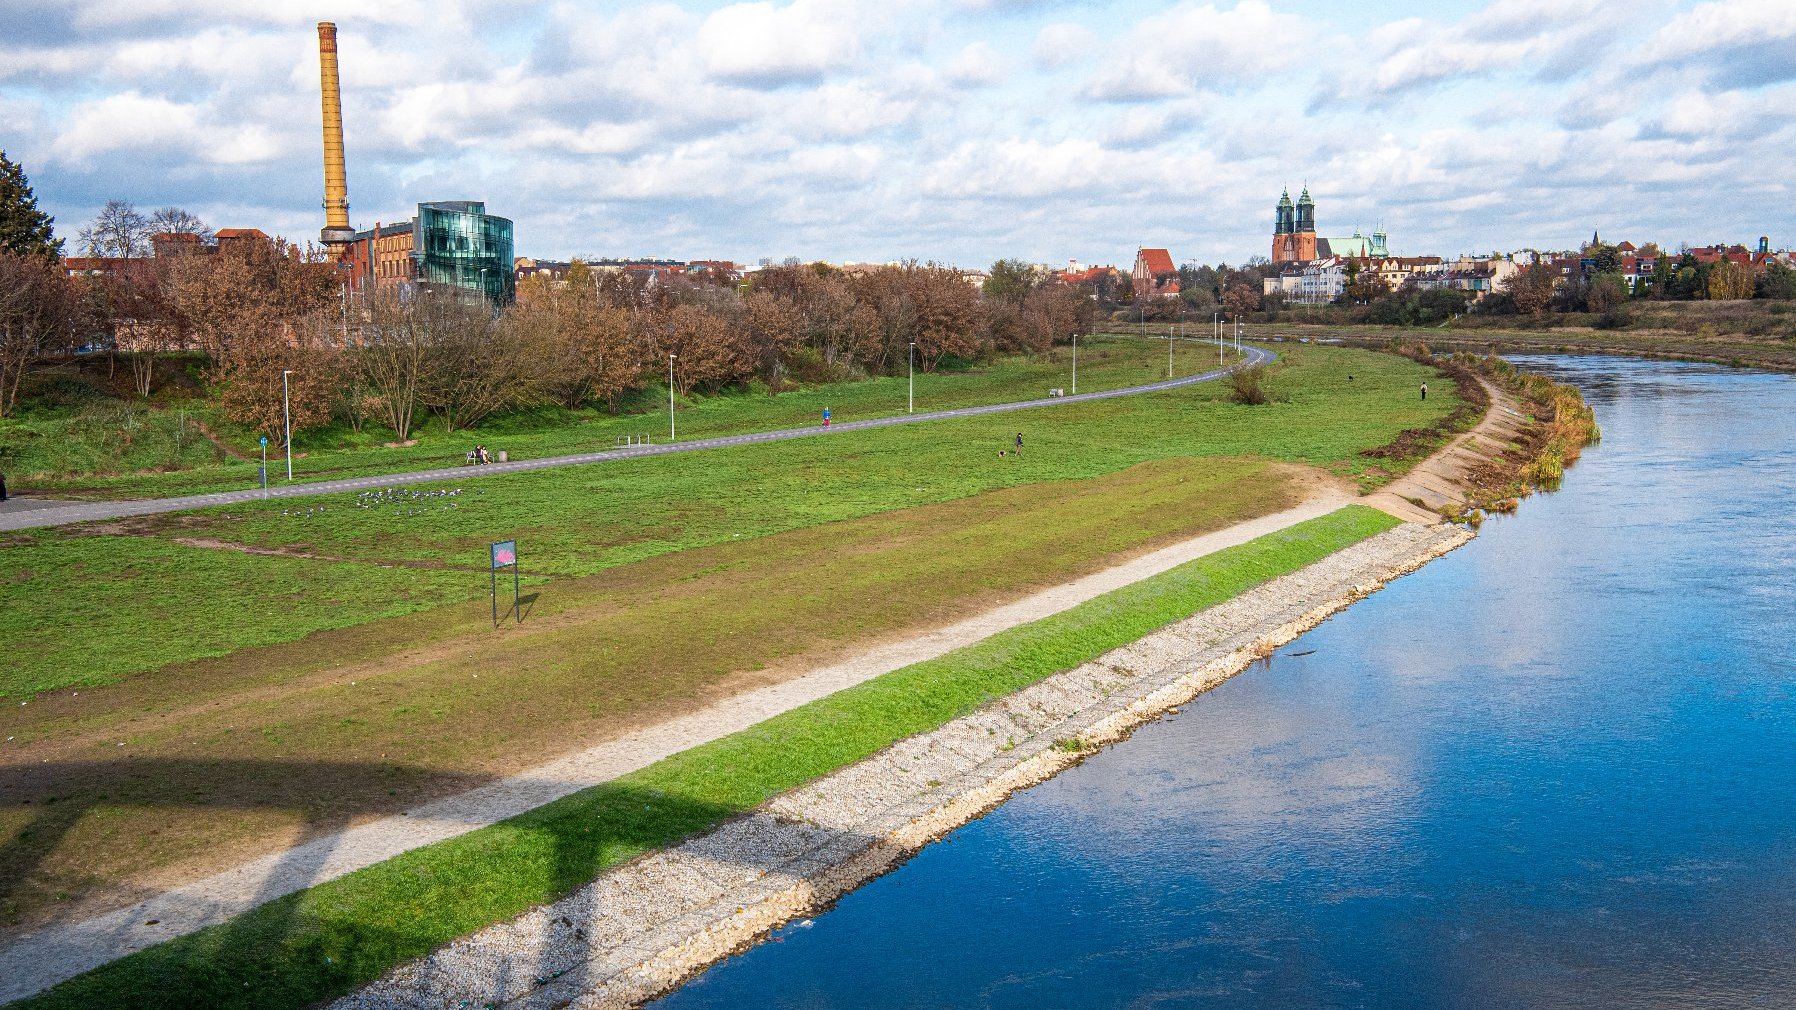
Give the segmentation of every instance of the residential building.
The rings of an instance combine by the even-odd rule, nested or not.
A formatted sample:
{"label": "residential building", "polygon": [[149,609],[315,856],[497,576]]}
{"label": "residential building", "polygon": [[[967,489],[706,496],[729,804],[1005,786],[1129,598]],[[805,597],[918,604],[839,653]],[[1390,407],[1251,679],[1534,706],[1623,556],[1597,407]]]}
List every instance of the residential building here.
{"label": "residential building", "polygon": [[417,204],[417,215],[403,224],[383,225],[359,232],[342,249],[347,283],[355,290],[410,292],[418,283],[477,291],[495,307],[516,300],[516,280],[512,221],[488,214],[482,201],[437,201]]}

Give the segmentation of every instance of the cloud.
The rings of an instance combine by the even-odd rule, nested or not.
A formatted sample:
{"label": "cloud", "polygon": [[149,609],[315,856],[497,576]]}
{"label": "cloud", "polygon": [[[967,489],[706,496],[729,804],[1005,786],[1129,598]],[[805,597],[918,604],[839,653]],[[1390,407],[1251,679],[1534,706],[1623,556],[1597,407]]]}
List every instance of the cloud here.
{"label": "cloud", "polygon": [[1796,78],[1796,5],[1785,0],[1723,0],[1703,4],[1674,18],[1658,31],[1644,48],[1638,62],[1650,66],[1696,65],[1706,71],[1711,78],[1734,87],[1753,87]]}
{"label": "cloud", "polygon": [[859,55],[865,22],[852,5],[831,3],[826,0],[798,0],[783,7],[770,2],[738,4],[716,11],[700,26],[697,42],[706,72],[717,79],[748,85],[776,87],[797,82],[818,80],[829,71],[850,65]]}
{"label": "cloud", "polygon": [[1097,45],[1096,35],[1083,25],[1062,22],[1046,25],[1040,29],[1032,46],[1031,53],[1037,65],[1045,69],[1055,69],[1073,65],[1084,61],[1091,56]]}
{"label": "cloud", "polygon": [[1307,22],[1295,16],[1275,13],[1263,0],[1246,0],[1227,12],[1212,5],[1183,4],[1166,13],[1146,18],[1105,54],[1106,68],[1095,74],[1087,89],[1088,96],[1105,101],[1128,102],[1187,96],[1201,89],[1221,89],[1265,78],[1298,61],[1317,40]]}
{"label": "cloud", "polygon": [[958,53],[945,69],[944,78],[951,84],[961,87],[989,87],[1000,83],[1004,77],[1003,61],[995,50],[984,41],[970,43]]}

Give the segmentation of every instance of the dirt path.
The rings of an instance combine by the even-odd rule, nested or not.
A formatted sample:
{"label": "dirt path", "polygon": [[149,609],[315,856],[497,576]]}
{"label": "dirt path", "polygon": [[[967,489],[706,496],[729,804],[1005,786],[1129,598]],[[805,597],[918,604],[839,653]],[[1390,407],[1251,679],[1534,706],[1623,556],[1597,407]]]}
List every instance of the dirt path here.
{"label": "dirt path", "polygon": [[1299,506],[1193,538],[937,630],[882,645],[793,679],[724,699],[698,711],[644,728],[482,787],[271,854],[112,913],[27,934],[0,952],[0,1001],[19,998],[134,951],[212,925],[278,897],[348,873],[418,847],[471,831],[645,766],[670,755],[748,727],[780,713],[899,668],[944,654],[1003,630],[1059,613],[1087,600],[1206,555],[1328,513],[1354,501],[1349,494],[1325,486]]}
{"label": "dirt path", "polygon": [[1406,521],[1429,523],[1441,521],[1440,507],[1458,504],[1465,498],[1459,482],[1475,468],[1498,462],[1504,450],[1520,433],[1527,420],[1515,398],[1481,377],[1479,381],[1490,396],[1490,404],[1485,417],[1477,426],[1419,464],[1407,474],[1362,501]]}

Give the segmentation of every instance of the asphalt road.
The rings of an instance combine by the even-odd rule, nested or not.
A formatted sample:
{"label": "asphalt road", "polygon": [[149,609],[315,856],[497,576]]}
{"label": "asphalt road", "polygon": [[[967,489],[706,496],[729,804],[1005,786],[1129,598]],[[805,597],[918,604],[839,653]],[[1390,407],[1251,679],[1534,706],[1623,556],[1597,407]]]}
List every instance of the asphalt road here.
{"label": "asphalt road", "polygon": [[[566,466],[606,463],[636,458],[785,440],[945,419],[978,416],[1122,397],[1179,388],[1217,379],[1230,373],[1226,367],[1202,373],[1133,387],[1066,396],[834,423],[826,431],[818,425],[668,443],[622,447],[595,452],[506,462],[477,467],[467,466],[313,482],[165,498],[71,504],[60,502],[39,507],[0,512],[0,532],[180,511],[265,500],[295,498],[394,486],[496,476]],[[1244,345],[1243,365],[1267,364],[1276,358],[1271,351]]]}

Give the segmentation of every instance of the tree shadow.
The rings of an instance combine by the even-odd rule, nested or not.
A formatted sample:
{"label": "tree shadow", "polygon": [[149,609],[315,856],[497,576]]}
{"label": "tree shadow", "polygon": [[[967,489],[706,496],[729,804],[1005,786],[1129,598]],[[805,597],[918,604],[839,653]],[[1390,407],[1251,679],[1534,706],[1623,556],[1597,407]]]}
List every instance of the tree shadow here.
{"label": "tree shadow", "polygon": [[[85,968],[89,970],[18,1002],[17,1007],[306,1007],[343,996],[475,930],[565,898],[537,940],[517,947],[475,980],[432,978],[418,965],[381,985],[397,993],[457,989],[472,1007],[592,982],[584,974],[595,932],[615,927],[615,910],[581,898],[583,887],[610,867],[724,824],[722,832],[702,839],[712,878],[750,879],[788,867],[793,848],[747,843],[729,832],[765,817],[742,818],[745,806],[642,787],[623,779],[593,786],[501,822],[300,890],[324,871],[342,840],[337,834],[360,814],[387,809],[374,799],[308,808],[308,788],[283,798],[285,808],[305,811],[310,841],[271,857],[251,908],[218,925],[155,943],[105,964],[104,960],[160,938],[138,909],[154,909],[157,898],[109,915],[103,932],[87,929],[96,920],[41,930],[0,950],[0,999],[15,998]],[[371,766],[354,763],[147,759],[20,766],[0,790],[0,795],[79,779],[78,795],[60,796],[0,848],[0,896],[17,890],[94,807],[140,795],[170,806],[269,807],[270,782],[366,780]],[[477,790],[491,779],[413,769],[444,792]],[[870,841],[808,828],[825,842],[864,847]],[[63,941],[71,930],[88,939],[87,963]],[[413,809],[414,813],[439,807],[455,797]],[[660,912],[676,912],[671,895]]]}

